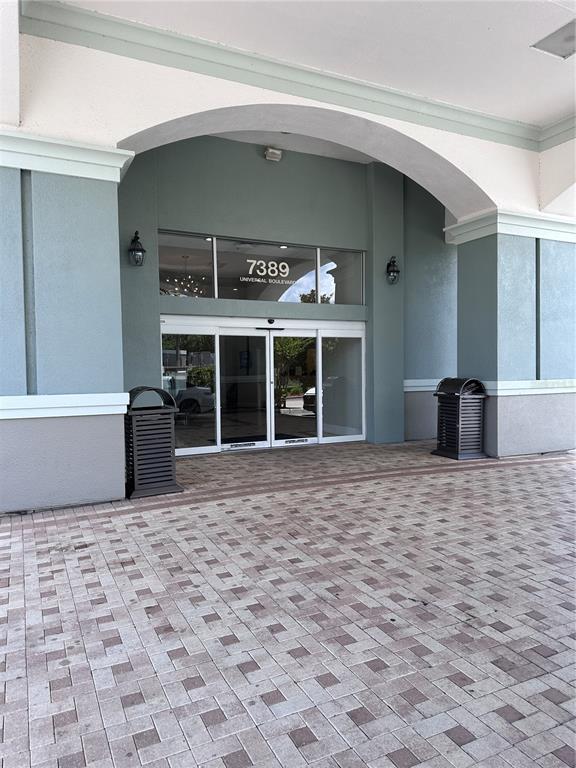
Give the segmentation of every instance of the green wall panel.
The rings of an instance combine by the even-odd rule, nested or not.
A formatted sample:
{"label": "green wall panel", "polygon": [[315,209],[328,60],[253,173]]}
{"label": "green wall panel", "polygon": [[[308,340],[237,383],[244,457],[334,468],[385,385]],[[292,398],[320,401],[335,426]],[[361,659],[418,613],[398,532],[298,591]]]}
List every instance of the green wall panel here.
{"label": "green wall panel", "polygon": [[372,163],[368,168],[367,177],[368,194],[370,202],[368,210],[370,244],[367,253],[366,276],[366,299],[368,314],[368,322],[366,331],[367,423],[367,439],[372,442],[398,442],[404,440],[404,345],[403,320],[404,290],[402,281],[395,285],[388,285],[386,278],[386,265],[390,258],[395,256],[402,272],[404,268],[403,257],[403,176],[389,167]]}
{"label": "green wall panel", "polygon": [[0,334],[0,395],[20,395],[27,394],[24,288],[21,193],[21,174],[20,169],[0,168],[0,268],[2,276],[0,280],[0,326],[3,330]]}
{"label": "green wall panel", "polygon": [[458,376],[492,381],[498,379],[497,321],[498,301],[498,239],[496,234],[465,243],[458,247],[458,298],[457,302],[458,346]]}
{"label": "green wall panel", "polygon": [[[160,383],[160,352],[159,313],[230,317],[293,318],[316,320],[357,320],[367,321],[367,417],[368,439],[375,442],[403,441],[405,355],[412,378],[431,378],[452,374],[455,364],[455,272],[454,248],[443,244],[444,208],[426,192],[394,170],[377,163],[364,165],[287,151],[279,164],[263,160],[262,147],[210,137],[169,144],[137,157],[119,188],[125,387]],[[311,305],[168,297],[159,297],[157,241],[157,229],[366,250],[366,306]],[[148,251],[144,268],[131,267],[126,254],[130,239],[137,228]],[[399,284],[391,287],[386,280],[386,263],[395,255],[403,272]],[[404,336],[404,319],[410,317],[410,333]]]}
{"label": "green wall panel", "polygon": [[404,188],[404,273],[403,277],[405,294],[404,314],[405,326],[405,379],[439,379],[443,377],[456,375],[457,365],[457,251],[456,246],[446,244],[444,239],[445,207],[425,190],[414,182],[406,178]]}
{"label": "green wall panel", "polygon": [[540,279],[540,379],[555,379],[576,378],[576,244],[542,240],[539,245],[540,253],[539,275]]}
{"label": "green wall panel", "polygon": [[33,303],[29,308],[34,315],[35,327],[35,394],[120,392],[123,388],[121,306],[118,248],[118,214],[116,185],[112,182],[35,172],[31,172],[31,219],[30,256],[33,260],[33,282],[26,293]]}
{"label": "green wall panel", "polygon": [[281,162],[265,161],[261,146],[209,137],[202,138],[174,143],[156,150],[158,169],[158,222],[160,228],[315,245],[362,249],[366,247],[366,201],[365,168],[359,164],[293,152],[285,152]]}

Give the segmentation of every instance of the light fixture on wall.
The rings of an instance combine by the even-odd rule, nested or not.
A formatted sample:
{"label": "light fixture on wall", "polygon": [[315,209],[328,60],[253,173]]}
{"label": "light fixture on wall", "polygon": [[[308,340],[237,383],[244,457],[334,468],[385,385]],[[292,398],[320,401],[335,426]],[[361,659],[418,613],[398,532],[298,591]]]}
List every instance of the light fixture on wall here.
{"label": "light fixture on wall", "polygon": [[139,233],[140,232],[136,231],[131,241],[129,251],[130,258],[133,265],[138,266],[143,266],[144,263],[146,250],[144,248],[139,238]]}
{"label": "light fixture on wall", "polygon": [[387,264],[386,269],[386,278],[389,284],[393,285],[397,283],[399,279],[400,274],[400,270],[397,264],[395,257],[392,257]]}
{"label": "light fixture on wall", "polygon": [[264,151],[264,156],[266,160],[277,162],[281,161],[283,154],[282,150],[276,148],[270,147],[266,147]]}

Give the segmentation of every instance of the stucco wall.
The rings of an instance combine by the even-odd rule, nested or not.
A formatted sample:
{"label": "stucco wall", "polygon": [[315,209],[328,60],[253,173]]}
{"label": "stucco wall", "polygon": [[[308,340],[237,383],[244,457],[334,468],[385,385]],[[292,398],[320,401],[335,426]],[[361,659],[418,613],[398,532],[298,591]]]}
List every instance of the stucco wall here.
{"label": "stucco wall", "polygon": [[458,248],[458,375],[475,377],[490,381],[516,381],[542,379],[571,379],[576,377],[576,245],[513,235],[493,235],[465,243]]}
{"label": "stucco wall", "polygon": [[91,416],[0,420],[0,512],[99,502],[124,497],[124,418],[120,415]]}
{"label": "stucco wall", "polygon": [[[279,164],[265,161],[259,146],[208,137],[175,143],[138,155],[119,188],[125,389],[141,384],[159,385],[161,360],[158,313],[348,320],[367,320],[367,387],[369,440],[403,440],[403,378],[435,378],[454,373],[456,364],[456,271],[455,248],[443,243],[444,207],[417,184],[382,164],[361,164],[287,151]],[[302,305],[242,301],[159,297],[157,231],[164,229],[366,250],[366,306]],[[129,241],[137,228],[147,249],[145,267],[131,267],[127,255]],[[385,278],[386,262],[395,255],[403,271],[399,285],[389,286]]]}
{"label": "stucco wall", "polygon": [[35,324],[36,394],[122,392],[122,351],[120,289],[118,251],[118,218],[116,188],[114,183],[35,172],[31,175],[30,199],[31,219],[24,226],[29,226],[33,264],[33,295]]}
{"label": "stucco wall", "polygon": [[539,246],[539,260],[540,300],[539,305],[540,335],[539,342],[540,358],[539,365],[541,379],[555,379],[576,378],[576,244],[541,240]]}
{"label": "stucco wall", "polygon": [[545,395],[489,397],[486,401],[485,428],[486,432],[485,451],[490,456],[498,457],[572,450],[576,445],[576,395],[571,393]]}
{"label": "stucco wall", "polygon": [[20,169],[0,168],[0,269],[2,276],[0,280],[0,328],[0,395],[16,395],[27,394],[26,373],[25,317],[22,241],[21,178]]}
{"label": "stucco wall", "polygon": [[425,379],[438,379],[456,375],[457,363],[456,325],[457,311],[457,250],[455,246],[446,244],[443,233],[445,214],[444,206],[421,187],[406,178],[404,205],[404,280],[405,300],[404,311],[405,333],[405,378],[410,380]]}

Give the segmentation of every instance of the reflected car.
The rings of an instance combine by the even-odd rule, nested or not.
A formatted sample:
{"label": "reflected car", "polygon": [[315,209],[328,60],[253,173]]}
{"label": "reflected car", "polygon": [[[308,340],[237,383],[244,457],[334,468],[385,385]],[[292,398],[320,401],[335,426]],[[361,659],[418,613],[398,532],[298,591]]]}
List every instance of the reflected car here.
{"label": "reflected car", "polygon": [[215,396],[209,387],[202,387],[194,386],[177,392],[175,399],[176,404],[180,412],[187,413],[202,413],[210,411],[214,409]]}
{"label": "reflected car", "polygon": [[[316,387],[311,387],[304,393],[303,402],[303,409],[316,414]],[[335,386],[341,377],[332,376],[334,377],[328,377],[324,383],[324,396],[326,397],[332,395],[331,388]]]}
{"label": "reflected car", "polygon": [[316,387],[311,387],[304,393],[303,400],[303,409],[312,413],[316,413]]}

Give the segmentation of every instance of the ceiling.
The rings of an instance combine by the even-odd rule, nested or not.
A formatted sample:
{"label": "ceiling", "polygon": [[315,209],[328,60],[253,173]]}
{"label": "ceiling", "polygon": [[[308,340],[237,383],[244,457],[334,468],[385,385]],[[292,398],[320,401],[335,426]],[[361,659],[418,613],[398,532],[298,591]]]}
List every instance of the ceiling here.
{"label": "ceiling", "polygon": [[545,126],[574,114],[576,97],[576,55],[565,61],[532,49],[532,45],[576,16],[576,0],[287,0],[91,0],[71,0],[74,5],[189,36],[199,38],[274,59],[352,78],[501,118]]}

